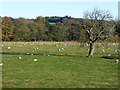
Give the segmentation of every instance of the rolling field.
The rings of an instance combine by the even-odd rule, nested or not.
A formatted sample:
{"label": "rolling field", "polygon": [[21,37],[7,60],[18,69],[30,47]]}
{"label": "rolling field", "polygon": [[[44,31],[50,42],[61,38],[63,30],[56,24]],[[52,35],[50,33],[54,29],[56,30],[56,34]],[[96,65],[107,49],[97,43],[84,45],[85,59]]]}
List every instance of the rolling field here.
{"label": "rolling field", "polygon": [[[91,59],[87,57],[89,46],[90,45],[84,44],[84,45],[77,42],[3,42],[2,45],[2,60],[3,64],[2,69],[2,87],[5,88],[118,88],[118,63],[113,62],[116,60],[117,52],[114,52],[114,50],[118,50],[118,44],[114,43],[106,43],[104,47],[102,44],[97,43],[95,46],[95,50],[94,55]],[[38,61],[33,61],[36,59]]]}

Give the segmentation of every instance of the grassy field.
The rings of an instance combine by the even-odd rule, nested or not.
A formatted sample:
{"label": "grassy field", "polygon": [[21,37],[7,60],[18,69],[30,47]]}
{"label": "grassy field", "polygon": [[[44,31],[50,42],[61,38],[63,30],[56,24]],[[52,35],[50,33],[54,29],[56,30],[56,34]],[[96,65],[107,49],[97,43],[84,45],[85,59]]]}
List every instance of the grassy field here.
{"label": "grassy field", "polygon": [[[87,57],[89,46],[90,45],[84,44],[84,45],[77,42],[3,42],[2,45],[2,60],[3,64],[2,71],[2,87],[5,88],[117,88],[118,86],[118,63],[114,63],[114,60],[116,60],[116,58],[111,58],[116,56],[118,54],[113,51],[118,49],[118,44],[110,43],[106,43],[104,47],[102,44],[97,43],[95,46],[95,51],[94,56],[93,58],[89,58]],[[8,49],[9,45],[12,48]],[[35,62],[34,59],[38,59]],[[18,58],[21,57],[21,59]],[[102,51],[104,50],[105,52]],[[111,57],[110,59],[108,58]]]}

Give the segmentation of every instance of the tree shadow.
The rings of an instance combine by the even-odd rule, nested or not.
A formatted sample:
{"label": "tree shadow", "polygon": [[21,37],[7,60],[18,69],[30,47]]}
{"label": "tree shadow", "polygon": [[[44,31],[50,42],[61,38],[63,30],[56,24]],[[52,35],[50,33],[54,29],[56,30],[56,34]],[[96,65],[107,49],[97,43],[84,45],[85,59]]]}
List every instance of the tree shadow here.
{"label": "tree shadow", "polygon": [[103,56],[100,58],[109,59],[119,59],[119,57],[115,57],[109,56]]}
{"label": "tree shadow", "polygon": [[114,58],[110,58],[107,56],[102,56],[101,58],[108,59],[112,59]]}
{"label": "tree shadow", "polygon": [[13,53],[4,52],[0,53],[0,54],[7,55],[22,55],[19,53]]}
{"label": "tree shadow", "polygon": [[31,53],[28,54],[24,53],[12,53],[14,52],[11,53],[7,52],[4,52],[0,53],[0,54],[5,55],[31,55],[31,54],[35,55],[48,56],[62,56],[75,57],[79,57],[77,56],[82,57],[84,56],[81,55],[76,55],[64,54],[45,54],[41,53],[37,54]]}

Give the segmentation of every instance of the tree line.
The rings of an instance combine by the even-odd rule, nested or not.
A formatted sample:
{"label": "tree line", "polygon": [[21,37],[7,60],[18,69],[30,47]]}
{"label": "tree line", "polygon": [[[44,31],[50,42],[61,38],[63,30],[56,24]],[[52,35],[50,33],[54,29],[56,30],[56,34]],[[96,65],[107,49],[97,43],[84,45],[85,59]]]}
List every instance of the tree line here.
{"label": "tree line", "polygon": [[[84,19],[72,18],[67,16],[63,17],[55,17],[57,16],[51,17],[42,17],[40,16],[36,17],[36,19],[17,18],[15,20],[15,18],[4,16],[6,17],[1,17],[2,23],[2,40],[5,41],[74,41],[87,42],[89,41],[88,32],[87,33],[86,28],[90,28],[92,26],[87,22],[91,19]],[[109,37],[108,41],[115,41],[117,37],[118,39],[120,35],[120,22],[118,22],[115,27],[112,36],[110,36],[107,34]],[[112,21],[105,21],[106,23],[110,23]],[[97,28],[100,25],[97,25],[96,30],[101,28]],[[114,25],[116,21],[113,21],[112,24]],[[102,20],[97,20],[97,22],[100,22]],[[96,23],[95,21],[94,23]]]}

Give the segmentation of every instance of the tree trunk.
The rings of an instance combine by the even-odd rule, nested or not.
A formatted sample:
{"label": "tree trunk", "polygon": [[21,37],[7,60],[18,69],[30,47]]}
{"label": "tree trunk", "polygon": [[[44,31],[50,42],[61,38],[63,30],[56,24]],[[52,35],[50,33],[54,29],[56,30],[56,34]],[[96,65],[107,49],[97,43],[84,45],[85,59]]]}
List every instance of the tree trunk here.
{"label": "tree trunk", "polygon": [[93,57],[94,49],[94,42],[90,42],[90,48],[89,52],[88,57]]}

